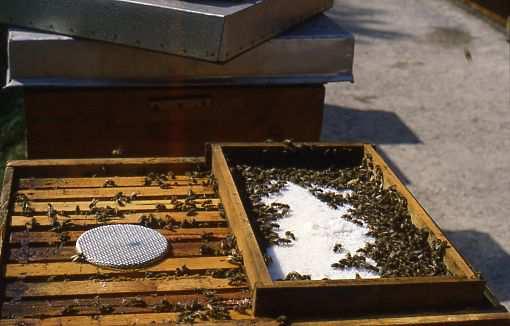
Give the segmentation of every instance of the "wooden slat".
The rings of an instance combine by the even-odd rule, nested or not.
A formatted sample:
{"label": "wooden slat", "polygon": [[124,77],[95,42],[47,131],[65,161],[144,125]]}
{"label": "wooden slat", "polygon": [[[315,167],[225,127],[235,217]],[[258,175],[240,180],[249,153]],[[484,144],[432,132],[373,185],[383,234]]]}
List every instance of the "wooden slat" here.
{"label": "wooden slat", "polygon": [[[8,229],[7,231],[8,223],[9,210],[11,198],[11,194],[13,190],[14,169],[8,166],[5,170],[3,183],[2,186],[2,191],[0,195],[0,266],[4,261],[6,248]],[[3,283],[4,276],[0,268],[0,284]]]}
{"label": "wooden slat", "polygon": [[460,277],[472,278],[476,278],[476,275],[453,245],[443,233],[439,227],[416,199],[406,186],[400,181],[396,175],[386,163],[373,146],[369,145],[365,145],[365,151],[372,156],[374,164],[380,167],[383,173],[385,186],[394,185],[399,193],[407,199],[408,207],[412,221],[417,227],[428,229],[438,239],[447,242],[448,246],[444,259],[449,271]]}
{"label": "wooden slat", "polygon": [[[72,223],[74,227],[86,228],[106,224],[139,224],[141,214],[143,213],[131,214],[126,213],[123,217],[116,218],[103,223],[98,222],[94,216],[88,215],[77,215],[71,214],[66,217],[58,216],[56,220],[61,221],[69,220]],[[186,220],[194,220],[198,223],[225,223],[228,221],[217,211],[197,211],[196,215],[188,216],[186,212],[152,212],[153,216],[160,219],[164,219],[169,216],[179,222]],[[38,227],[47,228],[52,225],[51,219],[46,216],[39,215],[31,217],[17,215],[11,216],[11,228],[14,230],[25,229],[26,224],[32,222],[33,218],[38,225]]]}
{"label": "wooden slat", "polygon": [[311,326],[313,325],[322,326],[390,326],[412,325],[423,326],[440,326],[444,325],[457,326],[506,326],[510,325],[510,313],[469,313],[467,314],[446,314],[411,316],[395,317],[386,317],[366,319],[333,320],[329,321],[313,322],[296,322],[291,325],[298,326]]}
{"label": "wooden slat", "polygon": [[238,266],[228,262],[227,257],[220,256],[218,257],[182,258],[172,258],[166,259],[155,265],[134,271],[130,270],[113,270],[99,267],[89,264],[83,264],[71,262],[45,263],[15,264],[7,264],[5,268],[5,275],[6,279],[29,277],[69,276],[91,276],[117,274],[128,274],[132,272],[175,272],[176,269],[185,265],[193,272],[199,272],[211,269],[223,269],[238,268]]}
{"label": "wooden slat", "polygon": [[[95,177],[81,178],[77,177],[71,178],[22,178],[18,180],[18,189],[50,189],[73,188],[98,188],[103,187],[104,183],[107,179],[112,179],[117,187],[140,187],[145,186],[145,176],[131,176],[129,177]],[[176,175],[174,179],[168,180],[171,185],[176,185],[184,186],[189,185],[191,181],[190,177],[181,175]],[[198,184],[207,181],[207,178],[195,178]],[[155,188],[160,186],[151,186]]]}
{"label": "wooden slat", "polygon": [[209,186],[195,185],[191,186],[188,185],[184,186],[172,186],[168,189],[162,189],[158,187],[126,187],[120,188],[116,187],[100,188],[82,188],[60,189],[39,189],[35,190],[31,189],[17,191],[17,194],[23,194],[31,201],[40,201],[73,200],[90,199],[94,198],[99,200],[108,199],[110,200],[120,192],[127,197],[136,192],[138,199],[157,198],[167,198],[170,196],[187,196],[190,190],[199,195],[214,195],[213,187]]}
{"label": "wooden slat", "polygon": [[[79,316],[59,317],[43,319],[7,320],[0,320],[0,326],[19,326],[21,321],[30,326],[34,325],[41,326],[74,326],[93,325],[102,326],[107,325],[111,326],[142,325],[167,325],[175,323],[178,319],[178,313],[149,313],[145,314],[128,314],[91,316]],[[221,325],[229,324],[242,326],[247,325],[252,325],[252,319],[254,318],[249,315],[239,313],[235,311],[230,311],[230,317],[233,321],[209,321],[205,324],[217,323]],[[273,321],[266,325],[279,325]],[[237,322],[245,320],[246,324]]]}
{"label": "wooden slat", "polygon": [[[255,314],[277,316],[283,311],[289,316],[298,317],[317,317],[331,315],[337,316],[343,314],[394,313],[412,310],[426,310],[451,308],[459,309],[471,306],[481,306],[485,301],[483,293],[485,282],[477,280],[457,279],[449,277],[415,277],[413,278],[390,278],[355,280],[294,281],[278,281],[266,284],[257,284],[254,296],[254,306]],[[342,300],[340,305],[337,301],[347,297],[349,300]]]}
{"label": "wooden slat", "polygon": [[212,145],[211,153],[212,157],[212,170],[217,179],[219,192],[223,204],[233,233],[236,237],[238,246],[243,256],[245,264],[245,268],[251,288],[254,288],[255,284],[260,282],[265,283],[271,282],[271,277],[263,258],[262,253],[255,236],[245,211],[235,184],[220,146]]}
{"label": "wooden slat", "polygon": [[[39,247],[17,248],[8,248],[8,261],[12,263],[41,262],[45,262],[70,261],[70,257],[76,254],[75,246],[65,246],[61,248],[51,247]],[[198,241],[195,242],[173,242],[169,250],[167,257],[196,257],[209,256],[207,255],[201,255],[200,248],[204,242]],[[219,248],[219,241],[209,241],[208,245],[214,248]]]}
{"label": "wooden slat", "polygon": [[69,296],[74,297],[104,295],[117,295],[121,294],[132,295],[147,293],[153,294],[160,293],[195,291],[199,289],[229,290],[236,289],[243,289],[244,287],[229,285],[229,279],[221,279],[204,276],[159,280],[141,279],[130,281],[88,281],[42,282],[24,282],[20,284],[17,282],[7,284],[5,294],[7,298],[17,298],[24,299],[29,298],[54,297],[64,297]]}
{"label": "wooden slat", "polygon": [[[164,204],[168,210],[175,209],[175,205],[171,204],[171,200],[162,200],[137,200],[130,203],[127,203],[123,206],[119,206],[115,201],[99,201],[96,206],[99,207],[107,207],[105,206],[115,207],[122,212],[128,212],[136,210],[146,211],[149,210],[155,210],[157,204]],[[90,201],[69,201],[67,202],[50,202],[57,211],[63,211],[71,213],[75,212],[77,205],[83,213],[89,212],[89,207]],[[37,213],[46,213],[48,209],[48,202],[31,202],[30,205]],[[22,208],[21,203],[17,202],[14,207],[14,214],[21,215],[22,213]],[[195,202],[198,208],[201,208],[203,202],[207,199],[197,199]],[[212,205],[217,205],[220,203],[219,199],[213,198],[212,201]],[[180,202],[184,202],[184,200],[179,200]]]}
{"label": "wooden slat", "polygon": [[[42,318],[62,316],[62,311],[70,306],[76,308],[75,315],[101,315],[100,306],[108,306],[112,308],[114,314],[139,313],[152,313],[156,312],[157,306],[164,300],[172,304],[183,303],[189,303],[196,301],[203,303],[208,302],[208,298],[199,291],[194,290],[186,293],[154,294],[144,293],[146,294],[132,295],[126,294],[119,296],[114,296],[100,295],[98,301],[96,297],[80,297],[79,299],[65,298],[48,298],[47,300],[35,299],[33,300],[29,299],[8,301],[3,304],[2,311],[2,318],[15,316],[19,318]],[[241,300],[249,299],[249,292],[245,289],[228,289],[215,293],[215,298],[224,302],[225,306],[233,308],[235,304]],[[133,305],[132,303],[137,301],[140,302],[140,298],[144,304]]]}
{"label": "wooden slat", "polygon": [[[224,238],[231,233],[230,228],[219,227],[217,228],[179,228],[174,230],[158,229],[157,231],[166,237],[170,241],[181,241],[200,240],[205,233],[210,239],[220,239]],[[10,245],[17,245],[23,242],[31,244],[51,244],[60,242],[58,233],[54,232],[11,232],[10,239]],[[84,231],[66,231],[70,239],[65,243],[71,243],[76,241],[77,239]]]}
{"label": "wooden slat", "polygon": [[200,157],[148,157],[146,158],[117,158],[71,159],[43,159],[21,160],[17,160],[9,161],[7,166],[16,168],[37,167],[57,167],[66,166],[70,167],[79,166],[120,166],[143,165],[168,165],[171,170],[171,165],[187,163],[191,166],[194,164],[202,164],[205,160]]}

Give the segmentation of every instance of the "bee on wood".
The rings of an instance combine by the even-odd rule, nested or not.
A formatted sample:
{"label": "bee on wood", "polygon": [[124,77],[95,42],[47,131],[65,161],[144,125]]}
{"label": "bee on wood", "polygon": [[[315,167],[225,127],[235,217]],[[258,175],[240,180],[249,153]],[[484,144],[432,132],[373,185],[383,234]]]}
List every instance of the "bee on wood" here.
{"label": "bee on wood", "polygon": [[231,264],[242,266],[244,264],[242,256],[238,254],[232,254],[227,257],[227,259]]}
{"label": "bee on wood", "polygon": [[278,324],[278,326],[286,326],[290,325],[288,318],[284,315],[279,315],[281,316],[278,316],[276,320]]}
{"label": "bee on wood", "polygon": [[[27,200],[23,201],[22,204],[22,213],[23,215],[28,217],[33,215],[35,212],[35,210],[31,207],[30,203],[27,198]],[[26,198],[26,197],[27,196],[23,197]]]}
{"label": "bee on wood", "polygon": [[336,245],[335,243],[333,250],[335,253],[339,253],[343,251],[343,248],[341,244],[337,243]]}
{"label": "bee on wood", "polygon": [[26,223],[25,224],[25,228],[28,230],[32,230],[39,226],[41,224],[37,222],[36,218],[31,218],[31,221]]}
{"label": "bee on wood", "polygon": [[124,151],[122,147],[119,147],[112,150],[112,156],[119,156],[123,155]]}
{"label": "bee on wood", "polygon": [[185,265],[184,265],[180,267],[177,267],[175,272],[176,276],[186,276],[191,274],[191,270]]}
{"label": "bee on wood", "polygon": [[[181,223],[181,228],[193,228],[197,227],[197,223],[198,224],[194,218],[190,219],[192,220],[184,219]],[[207,236],[208,235],[202,235],[202,240],[204,240],[208,241]]]}
{"label": "bee on wood", "polygon": [[89,206],[88,206],[91,211],[93,211],[96,207],[99,201],[100,200],[98,200],[94,198],[89,204]]}
{"label": "bee on wood", "polygon": [[161,203],[159,203],[155,205],[156,210],[159,211],[163,211],[167,209],[165,205]]}
{"label": "bee on wood", "polygon": [[303,275],[299,273],[294,271],[287,274],[284,280],[288,280],[286,281],[293,280],[311,280],[311,275]]}
{"label": "bee on wood", "polygon": [[197,209],[194,207],[191,208],[187,211],[186,216],[193,216],[197,215]]}
{"label": "bee on wood", "polygon": [[157,312],[171,312],[175,310],[176,310],[174,305],[165,299],[162,299],[160,302],[152,306],[152,309]]}
{"label": "bee on wood", "polygon": [[116,185],[114,181],[115,180],[109,179],[108,179],[103,183],[103,187],[105,188],[110,187],[116,187]]}
{"label": "bee on wood", "polygon": [[206,244],[202,244],[200,247],[200,254],[204,256],[215,255],[216,251],[210,246]]}
{"label": "bee on wood", "polygon": [[53,218],[57,216],[57,212],[52,205],[53,204],[48,203],[47,205],[48,205],[47,215],[49,218]]}
{"label": "bee on wood", "polygon": [[147,307],[147,303],[144,301],[142,297],[135,297],[133,298],[124,298],[121,303],[123,306],[134,307]]}
{"label": "bee on wood", "polygon": [[67,305],[62,311],[61,315],[75,315],[79,313],[79,309],[74,305]]}
{"label": "bee on wood", "polygon": [[101,314],[108,314],[113,312],[114,311],[114,307],[110,305],[105,304],[101,304],[98,308]]}
{"label": "bee on wood", "polygon": [[84,254],[83,253],[79,253],[72,256],[71,257],[71,261],[74,262],[78,263],[82,263],[86,262],[86,258]]}
{"label": "bee on wood", "polygon": [[201,239],[206,241],[210,241],[214,239],[214,233],[210,232],[205,232],[201,235]]}

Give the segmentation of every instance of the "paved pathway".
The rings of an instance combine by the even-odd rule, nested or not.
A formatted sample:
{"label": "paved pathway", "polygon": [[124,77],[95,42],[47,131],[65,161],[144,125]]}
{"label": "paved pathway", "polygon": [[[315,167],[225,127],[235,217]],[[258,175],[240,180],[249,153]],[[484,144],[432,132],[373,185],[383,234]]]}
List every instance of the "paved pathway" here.
{"label": "paved pathway", "polygon": [[357,41],[355,59],[355,84],[328,84],[323,140],[362,139],[379,145],[420,201],[447,233],[464,256],[483,274],[498,297],[510,309],[510,46],[502,32],[497,31],[485,22],[445,0],[338,0],[329,15],[355,34]]}

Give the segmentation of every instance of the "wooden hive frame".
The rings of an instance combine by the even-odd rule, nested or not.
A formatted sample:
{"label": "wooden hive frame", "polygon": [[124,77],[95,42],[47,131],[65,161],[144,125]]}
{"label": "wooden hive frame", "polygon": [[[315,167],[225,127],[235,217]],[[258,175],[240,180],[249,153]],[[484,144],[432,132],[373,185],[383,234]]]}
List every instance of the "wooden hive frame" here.
{"label": "wooden hive frame", "polygon": [[[0,251],[2,266],[0,277],[0,304],[1,312],[0,325],[35,325],[132,324],[171,323],[177,321],[179,313],[165,308],[156,308],[165,300],[172,304],[207,300],[207,296],[197,289],[213,290],[221,301],[249,299],[250,293],[246,284],[231,284],[229,279],[212,277],[205,271],[220,271],[241,268],[229,261],[227,257],[215,254],[205,254],[200,250],[206,233],[208,245],[218,247],[221,240],[232,233],[221,211],[220,203],[213,185],[205,178],[195,178],[196,182],[183,174],[204,163],[203,158],[148,158],[144,159],[100,159],[12,161],[6,169],[1,200],[0,223]],[[127,223],[140,224],[139,215],[151,213],[158,217],[169,214],[177,221],[188,219],[187,212],[176,210],[169,197],[181,202],[188,196],[189,188],[199,197],[196,201],[198,208],[193,223],[190,227],[171,230],[161,229],[157,230],[171,241],[168,256],[158,263],[137,270],[114,270],[71,261],[70,256],[75,254],[74,242],[81,233],[100,224],[94,215],[87,212],[92,198],[99,200],[98,207],[116,206],[112,199],[119,190],[127,195],[137,191],[136,199],[117,208],[125,212],[124,216],[104,223]],[[47,212],[49,202],[59,213],[57,220],[69,219],[73,224],[66,232],[68,238],[59,250],[53,250],[60,242],[58,233],[50,231],[52,224]],[[145,176],[150,172],[165,173],[171,170],[176,174],[175,180],[169,180],[169,188],[145,184]],[[20,203],[15,198],[22,194],[27,197],[34,212],[33,216],[23,216]],[[233,323],[254,317],[236,311],[227,303]],[[174,273],[185,264],[190,272],[177,278]],[[107,179],[113,180],[115,186],[103,187]],[[165,210],[155,209],[156,203],[165,203]],[[212,201],[209,207],[202,206],[205,200]],[[32,223],[33,228],[27,231],[26,225]],[[77,205],[81,212],[75,211]]]}
{"label": "wooden hive frame", "polygon": [[[48,241],[56,240],[46,230],[50,227],[48,218],[37,213],[33,216],[41,228],[32,230],[33,235],[28,240],[31,256],[26,263],[17,262],[20,247],[19,243],[27,240],[19,233],[31,219],[18,214],[15,199],[17,193],[23,193],[30,198],[34,209],[39,210],[50,201],[58,209],[67,209],[77,202],[87,202],[93,195],[105,204],[116,188],[102,188],[106,178],[111,178],[122,191],[140,190],[144,183],[144,176],[149,172],[166,172],[170,169],[177,174],[177,184],[189,185],[189,178],[180,175],[195,165],[205,163],[203,158],[145,158],[141,159],[97,159],[12,161],[6,169],[0,201],[0,307],[2,314],[0,325],[56,325],[173,325],[179,316],[174,312],[154,311],[151,307],[163,298],[173,303],[177,301],[204,300],[203,295],[197,294],[197,288],[213,289],[223,299],[243,299],[252,297],[257,284],[252,282],[261,272],[253,266],[259,250],[250,241],[251,226],[240,233],[246,237],[238,238],[238,245],[243,252],[249,285],[231,286],[221,279],[211,279],[202,275],[202,270],[234,267],[221,257],[200,257],[198,239],[204,230],[190,228],[166,235],[173,240],[171,256],[159,263],[140,270],[124,273],[71,262],[69,258],[75,250],[66,244],[58,253],[47,252]],[[510,325],[510,315],[495,308],[476,307],[472,310],[449,310],[444,312],[432,311],[418,314],[403,310],[383,317],[374,315],[344,316],[318,320],[313,315],[291,320],[296,325],[371,325]],[[144,187],[139,203],[129,204],[125,217],[113,223],[138,223],[136,212],[150,212],[154,202],[163,200],[158,187]],[[246,314],[230,311],[231,321],[215,321],[220,324],[277,326],[281,323],[274,319],[255,316],[251,310]],[[196,219],[209,225],[219,239],[229,232],[222,217],[215,211],[199,211]],[[167,280],[133,277],[139,273],[172,273],[183,264],[187,264],[194,274],[188,277]],[[70,232],[70,244],[80,231],[97,226],[96,220],[84,216],[70,216],[76,225]],[[139,297],[147,301],[147,306],[122,306],[122,300]],[[235,187],[219,187],[221,198],[237,195]],[[230,228],[238,230],[246,225],[226,213]],[[243,214],[242,206],[235,207],[229,201],[224,208],[233,214]],[[102,305],[114,307],[114,312],[101,312],[96,301],[99,296]],[[121,275],[120,279],[95,281],[87,279]],[[63,311],[70,302],[77,306],[79,312]],[[224,165],[216,176],[220,180],[228,175]],[[177,196],[182,196],[181,186],[167,190]],[[210,189],[196,187],[197,193],[211,194]],[[180,212],[170,212],[177,220],[183,217]],[[18,319],[7,318],[8,313],[17,314]]]}
{"label": "wooden hive frame", "polygon": [[385,187],[392,185],[407,199],[409,211],[413,222],[417,227],[426,228],[438,239],[447,241],[448,246],[445,257],[445,263],[453,276],[390,278],[350,280],[290,281],[273,281],[264,260],[241,196],[230,170],[228,157],[230,152],[242,156],[243,151],[253,151],[244,157],[252,157],[254,151],[283,150],[286,145],[279,143],[223,143],[211,145],[208,156],[213,172],[218,178],[220,193],[225,208],[245,259],[250,286],[254,288],[254,314],[274,316],[283,313],[287,315],[306,316],[342,315],[372,313],[393,313],[399,310],[417,311],[479,306],[489,294],[484,280],[480,279],[424,209],[388,166],[373,146],[364,144],[305,143],[316,147],[331,148],[349,148],[362,155],[371,155],[375,165],[382,169]]}

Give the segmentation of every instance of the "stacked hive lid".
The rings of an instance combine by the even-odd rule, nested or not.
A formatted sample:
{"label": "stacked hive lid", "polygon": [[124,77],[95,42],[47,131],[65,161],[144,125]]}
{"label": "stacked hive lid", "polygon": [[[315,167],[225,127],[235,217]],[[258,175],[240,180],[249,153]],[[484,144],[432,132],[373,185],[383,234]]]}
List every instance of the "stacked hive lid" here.
{"label": "stacked hive lid", "polygon": [[31,28],[90,39],[125,45],[215,62],[225,62],[317,14],[324,11],[332,6],[333,0],[206,0],[192,1],[170,0],[77,0],[71,2],[67,0],[6,0],[0,2],[0,23]]}
{"label": "stacked hive lid", "polygon": [[[233,59],[223,64],[219,64],[182,56],[172,55],[109,43],[49,33],[18,29],[10,29],[9,34],[9,67],[8,86],[16,86],[142,86],[224,85],[299,84],[317,84],[340,81],[352,81],[352,69],[354,50],[353,35],[341,29],[336,22],[325,14],[321,14]],[[37,54],[37,60],[34,60],[33,54]]]}

